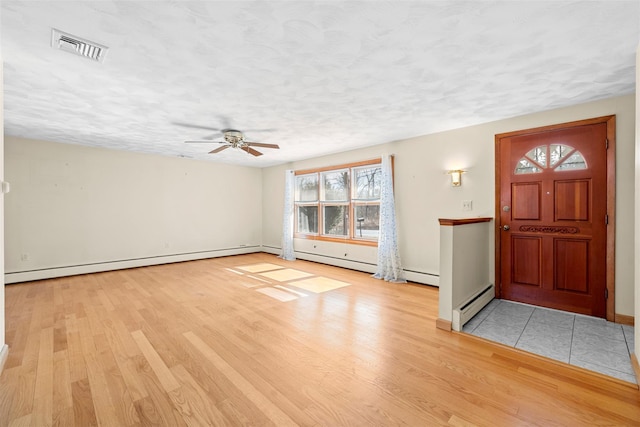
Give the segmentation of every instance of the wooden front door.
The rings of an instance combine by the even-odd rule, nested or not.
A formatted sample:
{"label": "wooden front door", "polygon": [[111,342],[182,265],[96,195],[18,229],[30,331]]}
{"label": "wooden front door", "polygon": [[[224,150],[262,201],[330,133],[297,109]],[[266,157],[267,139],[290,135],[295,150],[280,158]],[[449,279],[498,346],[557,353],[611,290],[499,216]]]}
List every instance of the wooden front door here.
{"label": "wooden front door", "polygon": [[613,219],[611,201],[608,197],[608,183],[613,186],[613,173],[609,150],[613,150],[611,133],[615,127],[614,116],[563,125],[506,134],[496,136],[497,164],[497,216],[500,220],[497,239],[498,293],[501,298],[601,317],[607,317],[608,231]]}

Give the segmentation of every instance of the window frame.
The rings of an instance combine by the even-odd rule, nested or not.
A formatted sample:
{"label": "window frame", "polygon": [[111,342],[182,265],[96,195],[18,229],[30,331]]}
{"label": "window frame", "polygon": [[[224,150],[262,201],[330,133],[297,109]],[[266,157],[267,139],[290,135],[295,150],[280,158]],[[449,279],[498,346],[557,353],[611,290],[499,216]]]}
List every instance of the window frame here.
{"label": "window frame", "polygon": [[[590,169],[583,154],[577,149],[567,144],[559,143],[547,143],[547,144],[535,147],[527,152],[516,162],[516,166],[513,172],[514,175],[526,175],[542,173],[546,170],[556,172],[563,172]],[[566,147],[568,150],[565,154],[560,156],[554,164],[552,161],[552,146]],[[579,156],[585,167],[577,168],[570,167],[564,168],[570,164],[566,162],[574,156]],[[541,162],[538,158],[538,149],[544,157]],[[530,171],[526,170],[527,166],[523,162],[530,164],[529,169],[535,169]],[[523,171],[519,172],[522,166]],[[529,154],[534,151],[534,155]]]}
{"label": "window frame", "polygon": [[[294,208],[295,212],[294,219],[294,238],[344,243],[368,246],[378,246],[378,238],[373,239],[356,236],[355,217],[355,210],[356,206],[380,206],[380,199],[354,199],[354,194],[353,183],[354,177],[353,170],[359,168],[370,166],[376,166],[381,167],[381,159],[377,158],[358,162],[318,168],[299,170],[294,171],[295,178],[302,175],[318,174],[318,198],[317,202],[299,201],[294,200]],[[346,201],[330,200],[323,200],[324,195],[323,174],[330,172],[339,172],[344,170],[348,171],[348,185],[347,194],[348,198]],[[328,206],[341,206],[348,206],[348,220],[347,224],[348,228],[348,234],[343,237],[335,235],[330,235],[324,234],[325,230],[324,217],[324,208]],[[298,206],[318,206],[317,233],[304,233],[298,232]]]}

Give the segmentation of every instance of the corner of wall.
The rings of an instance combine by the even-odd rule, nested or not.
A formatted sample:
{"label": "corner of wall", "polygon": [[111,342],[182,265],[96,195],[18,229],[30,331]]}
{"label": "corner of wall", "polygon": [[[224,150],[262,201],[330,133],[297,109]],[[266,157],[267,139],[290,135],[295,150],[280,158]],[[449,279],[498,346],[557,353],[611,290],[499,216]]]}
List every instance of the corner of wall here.
{"label": "corner of wall", "polygon": [[[4,295],[5,293],[4,272],[4,195],[0,190],[0,350],[0,372],[1,372],[4,360],[8,352],[8,348],[5,343],[5,308]],[[4,89],[3,80],[3,63],[0,51],[0,182],[4,180],[4,132],[3,103],[3,93]]]}
{"label": "corner of wall", "polygon": [[[637,258],[640,253],[640,218],[638,214],[640,211],[640,93],[639,89],[640,75],[640,43],[636,52],[636,100],[635,123],[635,212],[634,216],[635,220],[635,242],[634,247],[635,251],[634,292],[635,290],[634,307],[635,320],[640,319],[640,260]],[[640,354],[640,327],[635,327],[635,355]]]}
{"label": "corner of wall", "polygon": [[8,357],[9,350],[8,345],[4,344],[5,345],[0,346],[0,373],[1,375],[6,361]]}

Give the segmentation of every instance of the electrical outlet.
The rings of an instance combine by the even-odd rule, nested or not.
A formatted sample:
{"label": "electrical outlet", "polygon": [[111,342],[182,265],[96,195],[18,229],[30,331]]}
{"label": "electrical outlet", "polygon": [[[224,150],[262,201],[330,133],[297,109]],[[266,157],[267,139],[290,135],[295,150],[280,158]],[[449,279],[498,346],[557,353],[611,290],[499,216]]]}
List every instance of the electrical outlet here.
{"label": "electrical outlet", "polygon": [[465,211],[471,211],[472,209],[472,200],[463,200],[462,203],[462,210]]}

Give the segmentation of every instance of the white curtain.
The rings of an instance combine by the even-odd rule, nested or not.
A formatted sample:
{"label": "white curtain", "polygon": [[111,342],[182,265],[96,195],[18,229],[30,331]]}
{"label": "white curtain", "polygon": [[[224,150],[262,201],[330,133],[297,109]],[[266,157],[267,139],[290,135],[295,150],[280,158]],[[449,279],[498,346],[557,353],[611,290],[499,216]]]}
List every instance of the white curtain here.
{"label": "white curtain", "polygon": [[285,184],[284,205],[282,234],[282,250],[280,258],[291,261],[295,260],[293,236],[294,230],[294,204],[295,182],[295,178],[294,171],[288,169],[285,173]]}
{"label": "white curtain", "polygon": [[384,155],[382,158],[381,170],[382,168],[381,181],[380,212],[380,231],[378,243],[377,269],[373,277],[396,283],[406,283],[403,270],[401,264],[397,236],[395,206],[393,188],[393,176],[390,155]]}

